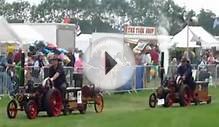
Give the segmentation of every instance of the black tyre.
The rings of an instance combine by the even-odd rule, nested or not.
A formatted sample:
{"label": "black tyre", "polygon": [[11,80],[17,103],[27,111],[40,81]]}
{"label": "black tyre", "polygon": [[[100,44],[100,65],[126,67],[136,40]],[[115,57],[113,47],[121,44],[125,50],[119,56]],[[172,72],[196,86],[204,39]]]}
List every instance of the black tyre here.
{"label": "black tyre", "polygon": [[29,100],[26,105],[24,109],[25,109],[25,112],[28,118],[30,119],[34,119],[38,116],[38,112],[39,112],[38,106],[36,102],[37,101],[31,100]]}
{"label": "black tyre", "polygon": [[60,92],[56,89],[51,89],[47,92],[45,100],[45,105],[47,113],[49,116],[59,116],[61,114],[62,110],[62,97]]}
{"label": "black tyre", "polygon": [[7,108],[7,114],[8,118],[13,119],[16,117],[17,113],[17,104],[15,100],[12,100],[8,103]]}
{"label": "black tyre", "polygon": [[151,108],[155,108],[157,104],[157,97],[155,93],[152,93],[149,98],[149,105]]}
{"label": "black tyre", "polygon": [[95,95],[94,108],[96,112],[97,113],[98,113],[102,112],[104,107],[104,103],[103,96],[99,93]]}
{"label": "black tyre", "polygon": [[183,106],[187,106],[191,104],[191,99],[189,87],[185,85],[182,85],[180,89],[180,94],[179,92],[180,96],[180,105]]}

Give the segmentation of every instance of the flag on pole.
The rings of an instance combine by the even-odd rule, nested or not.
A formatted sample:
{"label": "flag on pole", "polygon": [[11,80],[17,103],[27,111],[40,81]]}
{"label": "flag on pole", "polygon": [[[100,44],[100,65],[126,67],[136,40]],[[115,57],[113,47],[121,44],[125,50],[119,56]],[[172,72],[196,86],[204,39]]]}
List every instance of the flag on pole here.
{"label": "flag on pole", "polygon": [[216,28],[219,24],[219,17],[218,17],[216,18],[215,19],[213,24],[213,28]]}

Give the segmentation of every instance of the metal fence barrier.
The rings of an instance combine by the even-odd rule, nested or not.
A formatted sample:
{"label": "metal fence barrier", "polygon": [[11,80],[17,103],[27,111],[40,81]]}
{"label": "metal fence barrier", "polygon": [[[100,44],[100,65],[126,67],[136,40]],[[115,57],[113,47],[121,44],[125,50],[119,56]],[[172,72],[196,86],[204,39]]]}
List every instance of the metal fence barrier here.
{"label": "metal fence barrier", "polygon": [[142,65],[138,65],[134,67],[134,72],[132,76],[124,85],[119,88],[115,90],[107,91],[107,93],[122,92],[128,92],[130,93],[132,91],[136,92],[141,90],[152,89],[153,89],[159,86],[161,81],[159,76],[159,72],[160,68],[159,66],[151,65],[146,66]]}
{"label": "metal fence barrier", "polygon": [[[137,65],[134,70],[134,73],[131,79],[129,80],[122,86],[121,87],[111,91],[106,91],[107,93],[118,92],[127,92],[143,90],[148,89],[153,89],[157,88],[160,84],[161,80],[160,79],[160,67],[155,65],[148,65],[146,66],[142,65]],[[41,83],[47,76],[48,78],[48,68],[44,67],[43,68],[29,67],[25,67],[25,80],[31,79],[32,80],[36,83]],[[11,81],[10,78],[4,68],[0,66],[0,96],[8,93],[10,86]],[[219,81],[219,65],[207,65],[206,67],[210,77],[208,80],[209,80],[209,85],[216,86],[218,81]],[[67,81],[70,87],[71,86],[75,86],[75,81],[74,76],[76,73],[72,67],[64,67],[64,69],[66,76]],[[196,80],[200,80],[203,76],[203,72],[201,71],[202,67],[197,65],[192,65],[193,69],[193,76]],[[168,68],[166,77],[169,77],[173,75],[176,71],[177,66],[171,66],[171,64]],[[89,82],[85,76],[83,78],[84,82],[89,83]]]}
{"label": "metal fence barrier", "polygon": [[10,82],[10,78],[7,73],[5,69],[5,67],[1,66],[0,67],[0,96],[5,95],[3,94],[7,94],[7,92],[10,87],[9,86]]}
{"label": "metal fence barrier", "polygon": [[[25,81],[29,80],[33,80],[36,83],[41,83],[45,78],[49,77],[49,68],[47,67],[38,68],[34,67],[25,67],[28,68],[28,72],[27,70],[26,73],[30,73],[30,78],[26,77],[25,80]],[[69,67],[65,66],[66,67],[63,67],[65,75],[66,75],[66,80],[69,86],[74,86],[74,77],[73,79],[74,73],[75,75],[74,69],[73,67]]]}

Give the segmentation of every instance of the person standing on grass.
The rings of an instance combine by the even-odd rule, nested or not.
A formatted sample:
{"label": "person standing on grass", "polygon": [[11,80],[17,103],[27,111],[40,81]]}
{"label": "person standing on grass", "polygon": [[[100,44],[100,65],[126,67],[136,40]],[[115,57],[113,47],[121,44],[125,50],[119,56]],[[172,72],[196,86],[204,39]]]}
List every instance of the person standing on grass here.
{"label": "person standing on grass", "polygon": [[150,71],[151,67],[148,65],[151,65],[151,54],[150,56],[151,47],[150,46],[146,46],[143,51],[142,56],[142,65],[144,65],[146,69],[146,78],[147,82],[150,82]]}

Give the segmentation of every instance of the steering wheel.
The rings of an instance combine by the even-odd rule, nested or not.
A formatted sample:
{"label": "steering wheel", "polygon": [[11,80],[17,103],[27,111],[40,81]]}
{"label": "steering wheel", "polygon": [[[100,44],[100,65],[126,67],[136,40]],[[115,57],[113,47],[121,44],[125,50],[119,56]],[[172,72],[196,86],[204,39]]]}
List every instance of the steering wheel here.
{"label": "steering wheel", "polygon": [[176,84],[179,85],[183,84],[184,79],[183,76],[178,75],[176,78]]}
{"label": "steering wheel", "polygon": [[42,83],[42,86],[45,88],[53,88],[54,84],[54,82],[49,78],[51,77],[48,77],[44,79]]}

